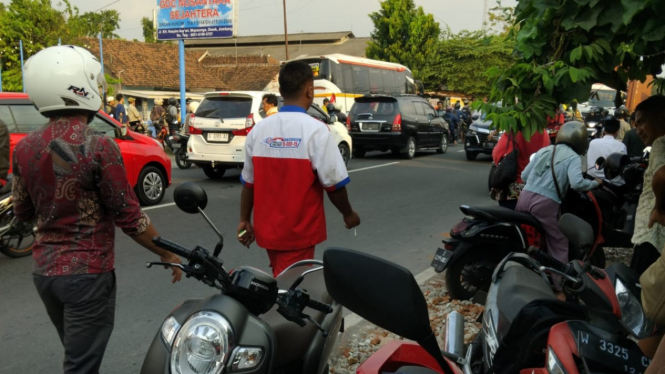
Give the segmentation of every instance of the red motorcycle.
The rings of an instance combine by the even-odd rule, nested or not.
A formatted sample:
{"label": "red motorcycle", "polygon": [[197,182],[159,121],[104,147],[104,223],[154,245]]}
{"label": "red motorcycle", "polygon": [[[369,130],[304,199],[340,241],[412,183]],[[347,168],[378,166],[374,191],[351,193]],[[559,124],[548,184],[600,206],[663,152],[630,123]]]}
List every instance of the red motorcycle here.
{"label": "red motorcycle", "polygon": [[[344,250],[327,250],[324,255],[324,276],[327,288],[333,298],[341,304],[374,324],[418,343],[396,342],[384,346],[358,368],[357,373],[370,374],[400,373],[405,374],[459,373],[470,374],[500,373],[543,374],[573,374],[606,373],[641,374],[650,363],[630,336],[641,340],[654,332],[653,325],[647,320],[639,300],[638,276],[623,264],[615,264],[604,270],[594,267],[588,262],[573,261],[568,264],[560,263],[535,248],[531,254],[511,253],[499,265],[493,276],[483,316],[483,327],[477,338],[463,355],[464,322],[461,315],[454,311],[447,316],[444,351],[440,349],[430,326],[426,302],[415,280],[409,271],[400,266],[366,254]],[[595,241],[590,225],[573,215],[564,214],[560,222],[560,228],[574,246],[583,251],[589,251]],[[562,276],[568,301],[558,301],[552,290],[549,277],[554,274]]]}

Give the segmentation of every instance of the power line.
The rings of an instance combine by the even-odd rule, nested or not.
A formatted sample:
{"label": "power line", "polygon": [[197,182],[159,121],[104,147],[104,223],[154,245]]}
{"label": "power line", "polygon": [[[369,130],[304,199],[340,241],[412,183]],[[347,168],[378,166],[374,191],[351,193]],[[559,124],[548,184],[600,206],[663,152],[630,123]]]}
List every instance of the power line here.
{"label": "power line", "polygon": [[121,1],[122,0],[117,0],[113,2],[96,10],[92,11],[93,13],[106,8],[112,5]]}

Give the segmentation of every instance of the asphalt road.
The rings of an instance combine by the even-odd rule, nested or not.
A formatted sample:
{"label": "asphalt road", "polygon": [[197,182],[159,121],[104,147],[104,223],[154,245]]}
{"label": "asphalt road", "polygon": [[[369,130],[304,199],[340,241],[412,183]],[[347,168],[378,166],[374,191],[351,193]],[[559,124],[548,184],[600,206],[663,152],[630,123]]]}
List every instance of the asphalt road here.
{"label": "asphalt road", "polygon": [[[401,264],[417,274],[427,269],[437,247],[441,245],[441,238],[462,216],[458,209],[460,204],[492,204],[486,188],[489,157],[480,155],[475,162],[467,162],[461,146],[450,147],[446,155],[438,155],[431,151],[420,152],[414,160],[403,160],[386,153],[369,153],[365,159],[353,159],[349,164],[351,180],[348,189],[353,208],[360,214],[362,222],[357,231],[345,229],[340,215],[330,203],[326,202],[328,240],[317,247],[316,257],[320,258],[324,248],[334,246],[361,250]],[[192,279],[186,279],[175,285],[170,283],[170,273],[162,268],[145,269],[145,262],[158,260],[154,255],[136,244],[118,230],[116,237],[116,269],[118,286],[115,328],[105,355],[102,372],[110,374],[138,373],[148,348],[166,315],[184,300],[209,296],[214,290]],[[32,258],[10,259],[0,254],[0,373],[62,373],[63,348],[31,281]],[[241,265],[249,265],[268,270],[268,258],[264,251],[254,245],[249,249],[242,247],[234,238],[239,216],[239,200],[241,188],[238,171],[229,171],[222,180],[208,180],[200,169],[181,170],[173,168],[173,185],[192,180],[206,188],[209,199],[207,213],[226,238],[226,246],[220,256],[228,269]],[[161,205],[147,211],[161,235],[191,248],[197,244],[212,249],[217,238],[201,216],[184,214],[174,206],[170,187]]]}

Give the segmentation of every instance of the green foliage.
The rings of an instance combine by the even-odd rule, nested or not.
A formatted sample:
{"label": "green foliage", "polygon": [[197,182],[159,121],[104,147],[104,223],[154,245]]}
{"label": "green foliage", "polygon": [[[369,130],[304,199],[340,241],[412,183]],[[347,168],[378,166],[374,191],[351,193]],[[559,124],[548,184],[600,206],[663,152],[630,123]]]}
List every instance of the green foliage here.
{"label": "green foliage", "polygon": [[154,25],[152,20],[151,20],[147,17],[143,17],[141,20],[141,25],[143,30],[143,34],[145,42],[156,42],[155,35],[155,30]]}
{"label": "green foliage", "polygon": [[105,72],[105,77],[107,84],[107,95],[112,97],[115,93],[114,89],[114,85],[121,83],[123,81],[119,78],[114,78],[108,74],[106,73]]}
{"label": "green foliage", "polygon": [[382,9],[369,15],[374,24],[375,28],[371,35],[372,39],[368,44],[366,54],[368,58],[399,63],[409,67],[415,78],[420,79],[429,62],[433,59],[440,32],[440,27],[431,14],[426,14],[421,6],[416,8],[413,0],[387,0],[380,3]]}
{"label": "green foliage", "polygon": [[35,53],[47,47],[57,45],[60,37],[63,44],[77,44],[78,39],[83,36],[96,36],[101,26],[103,37],[118,37],[113,33],[119,26],[119,16],[116,10],[103,11],[99,13],[86,13],[80,16],[77,7],[72,7],[68,0],[61,0],[65,10],[60,11],[53,8],[50,0],[12,0],[9,5],[0,7],[0,58],[1,62],[3,91],[22,91],[19,43],[23,39],[24,51],[24,61]]}
{"label": "green foliage", "polygon": [[484,73],[491,67],[503,69],[508,68],[513,62],[512,52],[513,48],[512,41],[497,35],[491,35],[481,31],[470,32],[466,30],[454,35],[449,29],[437,44],[434,55],[430,61],[431,63],[423,70],[422,77],[424,82],[435,90],[458,92],[475,97],[483,97],[490,94],[490,82]]}
{"label": "green foliage", "polygon": [[502,103],[502,107],[492,104],[475,104],[488,113],[495,126],[505,130],[522,130],[527,137],[546,126],[547,118],[560,103],[581,102],[587,100],[593,83],[602,83],[619,90],[626,90],[627,80],[645,80],[648,75],[659,74],[665,59],[665,15],[662,11],[665,1],[661,0],[520,0],[514,13],[514,25],[508,36],[516,39],[517,63],[508,68],[489,69],[488,76],[492,81],[490,103]]}

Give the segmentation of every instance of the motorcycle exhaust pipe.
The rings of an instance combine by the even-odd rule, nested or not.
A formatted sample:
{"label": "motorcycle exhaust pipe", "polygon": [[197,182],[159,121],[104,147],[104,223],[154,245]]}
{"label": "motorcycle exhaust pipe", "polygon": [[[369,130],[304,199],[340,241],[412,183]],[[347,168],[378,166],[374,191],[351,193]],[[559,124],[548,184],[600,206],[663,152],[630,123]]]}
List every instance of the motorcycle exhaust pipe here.
{"label": "motorcycle exhaust pipe", "polygon": [[446,316],[445,332],[444,351],[456,356],[458,359],[464,357],[463,351],[464,347],[464,318],[458,311],[453,311]]}

